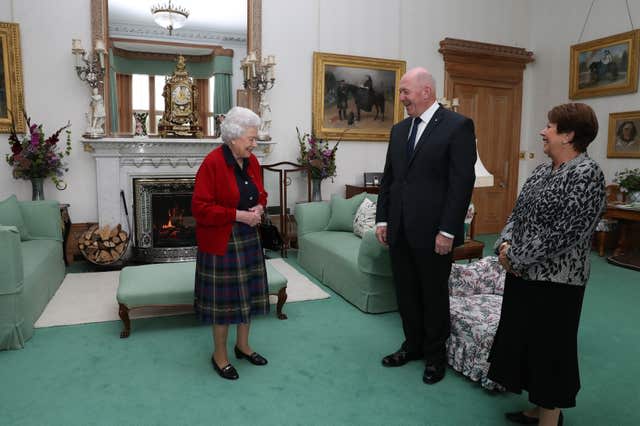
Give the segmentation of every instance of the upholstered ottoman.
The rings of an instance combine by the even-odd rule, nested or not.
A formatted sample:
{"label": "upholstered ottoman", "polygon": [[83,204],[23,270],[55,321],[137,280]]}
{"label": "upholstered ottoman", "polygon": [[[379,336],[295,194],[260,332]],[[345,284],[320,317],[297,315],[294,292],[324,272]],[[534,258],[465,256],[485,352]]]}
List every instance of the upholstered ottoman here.
{"label": "upholstered ottoman", "polygon": [[453,264],[449,282],[451,329],[450,337],[447,343],[447,354],[448,362],[454,370],[458,371],[472,380],[480,383],[482,387],[491,390],[505,390],[487,377],[489,366],[488,358],[500,318],[505,277],[506,273],[496,257],[492,256],[467,264]]}
{"label": "upholstered ottoman", "polygon": [[[177,263],[153,264],[128,267],[123,268],[119,276],[119,285],[117,293],[117,300],[119,304],[119,315],[123,323],[123,329],[119,337],[126,338],[130,333],[130,324],[129,311],[133,309],[152,306],[168,306],[193,305],[194,295],[195,262],[181,262]],[[287,298],[286,290],[287,279],[267,262],[266,263],[269,294],[277,294],[278,298],[276,312],[279,319],[288,319],[282,310]]]}

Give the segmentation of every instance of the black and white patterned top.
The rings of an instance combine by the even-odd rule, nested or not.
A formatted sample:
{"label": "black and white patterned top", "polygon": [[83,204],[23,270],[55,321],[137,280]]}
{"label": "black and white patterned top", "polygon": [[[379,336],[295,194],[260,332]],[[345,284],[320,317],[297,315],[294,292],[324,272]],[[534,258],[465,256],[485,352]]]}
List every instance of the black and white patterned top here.
{"label": "black and white patterned top", "polygon": [[506,225],[496,243],[496,252],[502,242],[510,242],[511,246],[507,252],[507,256],[515,273],[519,274],[523,279],[544,281],[581,286],[586,285],[590,271],[589,255],[592,237],[595,227],[605,208],[605,179],[599,165],[585,153],[581,154],[554,170],[551,164],[544,164],[537,167],[524,185]]}

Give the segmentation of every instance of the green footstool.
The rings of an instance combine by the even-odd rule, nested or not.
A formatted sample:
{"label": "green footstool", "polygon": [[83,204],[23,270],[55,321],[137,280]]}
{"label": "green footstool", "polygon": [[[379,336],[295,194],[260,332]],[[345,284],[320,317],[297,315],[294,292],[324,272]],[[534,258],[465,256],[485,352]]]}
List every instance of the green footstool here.
{"label": "green footstool", "polygon": [[[119,304],[119,315],[123,323],[123,329],[119,337],[124,338],[129,336],[131,328],[130,324],[129,311],[133,309],[154,306],[168,306],[193,305],[194,295],[195,262],[172,263],[154,264],[126,267],[121,270],[119,277],[119,284],[117,294],[117,300]],[[283,306],[287,298],[286,288],[288,280],[266,261],[269,294],[277,295],[278,299],[276,307],[277,318],[283,320],[288,318],[282,311]]]}

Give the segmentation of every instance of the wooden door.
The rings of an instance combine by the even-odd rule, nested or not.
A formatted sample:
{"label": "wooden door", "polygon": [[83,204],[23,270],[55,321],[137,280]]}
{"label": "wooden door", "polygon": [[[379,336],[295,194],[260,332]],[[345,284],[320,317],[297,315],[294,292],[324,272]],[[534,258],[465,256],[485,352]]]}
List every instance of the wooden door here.
{"label": "wooden door", "polygon": [[514,205],[517,193],[520,138],[521,108],[523,69],[527,62],[533,61],[532,54],[522,49],[460,40],[446,39],[441,42],[440,52],[445,56],[445,96],[450,99],[458,97],[460,105],[458,112],[474,119],[477,141],[478,153],[485,167],[494,177],[494,187],[474,188],[473,199],[477,213],[475,226],[477,234],[497,233],[502,229]]}

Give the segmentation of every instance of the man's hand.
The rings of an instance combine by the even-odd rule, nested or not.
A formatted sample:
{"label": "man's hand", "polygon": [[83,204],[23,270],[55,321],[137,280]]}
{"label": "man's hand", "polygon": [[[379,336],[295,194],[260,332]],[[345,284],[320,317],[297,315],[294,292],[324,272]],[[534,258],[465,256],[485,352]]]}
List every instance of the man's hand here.
{"label": "man's hand", "polygon": [[453,244],[453,238],[449,238],[445,236],[440,233],[438,233],[435,240],[435,252],[440,255],[445,255],[451,252]]}
{"label": "man's hand", "polygon": [[375,231],[377,240],[383,245],[386,246],[388,245],[387,240],[387,228],[386,224],[381,226],[376,226],[376,230]]}
{"label": "man's hand", "polygon": [[261,221],[261,214],[259,214],[255,211],[250,211],[236,210],[236,221],[241,222],[253,227],[257,226]]}

